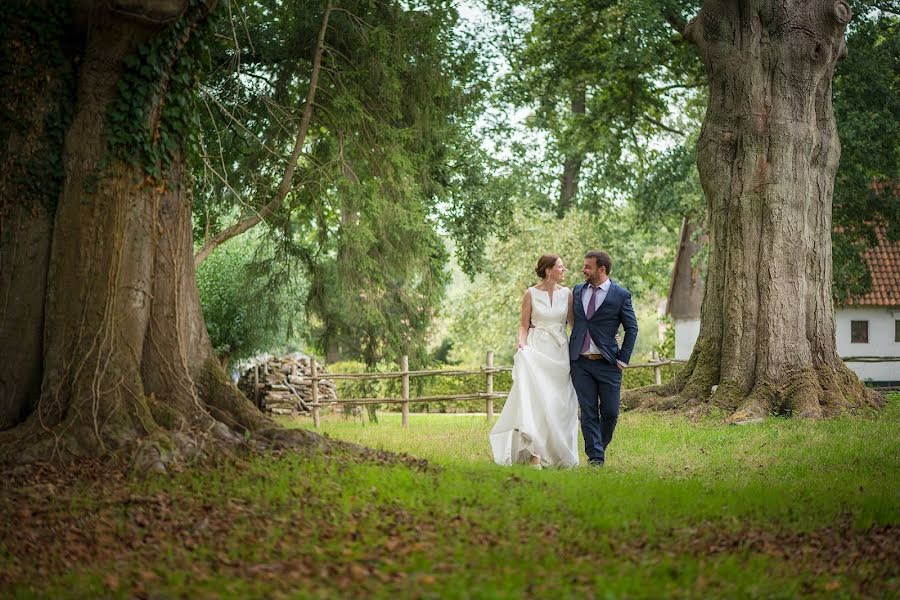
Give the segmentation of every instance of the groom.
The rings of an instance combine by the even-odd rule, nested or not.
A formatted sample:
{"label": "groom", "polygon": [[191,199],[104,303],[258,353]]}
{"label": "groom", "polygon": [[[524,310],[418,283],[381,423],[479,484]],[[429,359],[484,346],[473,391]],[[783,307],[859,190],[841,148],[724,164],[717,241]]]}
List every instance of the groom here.
{"label": "groom", "polygon": [[[622,371],[629,361],[638,334],[638,325],[632,306],[630,292],[610,279],[612,264],[608,253],[592,251],[585,254],[583,272],[586,282],[574,287],[574,323],[569,343],[572,382],[577,394],[581,415],[581,424],[589,465],[602,466],[605,460],[605,450],[612,438],[619,412]],[[619,348],[615,338],[620,324],[625,328],[624,344]]]}

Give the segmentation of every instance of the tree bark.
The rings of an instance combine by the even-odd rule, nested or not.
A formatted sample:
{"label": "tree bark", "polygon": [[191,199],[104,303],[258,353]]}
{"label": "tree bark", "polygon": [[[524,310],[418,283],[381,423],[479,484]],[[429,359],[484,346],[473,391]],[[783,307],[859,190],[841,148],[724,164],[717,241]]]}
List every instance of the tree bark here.
{"label": "tree bark", "polygon": [[709,79],[709,102],[697,149],[698,168],[707,203],[710,243],[706,289],[701,311],[701,329],[691,359],[672,385],[652,390],[653,395],[633,394],[625,402],[651,408],[724,408],[732,422],[752,420],[773,413],[815,418],[839,414],[853,408],[880,405],[881,397],[866,388],[836,355],[832,290],[832,189],[840,151],[831,102],[831,83],[836,63],[847,52],[843,34],[852,14],[844,0],[827,0],[775,2],[771,0],[707,0],[685,31],[685,37],[699,48]]}
{"label": "tree bark", "polygon": [[[576,150],[571,150],[566,153],[564,162],[559,203],[557,207],[557,217],[562,218],[570,207],[577,192],[580,172],[584,157],[583,153]],[[574,118],[578,118],[579,115],[583,116],[586,112],[586,93],[583,85],[573,95],[571,103],[571,112]]]}
{"label": "tree bark", "polygon": [[61,47],[58,55],[42,45],[37,31],[10,6],[3,19],[0,53],[4,58],[0,86],[3,90],[3,109],[0,145],[6,151],[0,169],[0,345],[4,350],[0,368],[0,430],[11,428],[21,422],[34,407],[40,390],[42,371],[42,342],[46,276],[50,252],[51,213],[59,193],[58,177],[46,176],[56,168],[60,153],[58,129],[64,125],[66,104],[71,101],[67,81],[71,74]]}
{"label": "tree bark", "polygon": [[[100,456],[129,451],[146,467],[163,468],[167,462],[213,444],[233,446],[242,443],[241,433],[264,430],[273,426],[233,385],[213,355],[200,308],[192,251],[190,186],[177,150],[161,180],[150,177],[142,165],[134,165],[113,153],[105,133],[107,113],[125,69],[123,59],[144,43],[166,32],[167,24],[184,17],[186,2],[141,3],[134,0],[79,4],[64,36],[81,40],[74,113],[62,143],[64,175],[51,226],[50,213],[20,200],[25,182],[4,175],[0,189],[4,203],[0,228],[0,253],[4,265],[0,279],[1,307],[0,336],[4,357],[16,355],[11,325],[28,344],[19,370],[4,363],[0,383],[7,395],[0,406],[3,426],[18,425],[0,433],[0,459],[22,460]],[[14,152],[25,153],[42,148],[42,97],[59,98],[52,76],[29,91],[34,104],[27,121],[26,134],[7,146],[3,164],[11,164]],[[160,110],[148,110],[148,131],[155,131]],[[166,99],[166,76],[161,77],[156,107]]]}

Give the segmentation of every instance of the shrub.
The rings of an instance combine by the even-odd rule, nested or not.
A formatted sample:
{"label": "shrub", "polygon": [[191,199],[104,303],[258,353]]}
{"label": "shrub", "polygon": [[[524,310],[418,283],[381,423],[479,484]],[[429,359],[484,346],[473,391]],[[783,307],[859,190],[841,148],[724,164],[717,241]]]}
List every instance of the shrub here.
{"label": "shrub", "polygon": [[284,345],[295,337],[294,326],[304,322],[302,283],[267,272],[265,265],[268,258],[266,249],[245,235],[220,247],[197,268],[197,280],[201,303],[211,343],[219,359],[225,361],[236,360]]}

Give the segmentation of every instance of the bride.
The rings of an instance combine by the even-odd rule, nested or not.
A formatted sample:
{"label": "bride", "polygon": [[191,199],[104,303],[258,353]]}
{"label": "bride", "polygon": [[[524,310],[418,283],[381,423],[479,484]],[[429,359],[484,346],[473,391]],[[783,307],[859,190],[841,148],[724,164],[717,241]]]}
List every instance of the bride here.
{"label": "bride", "polygon": [[570,467],[578,465],[577,435],[577,396],[570,379],[570,367],[565,325],[573,322],[573,298],[571,290],[558,284],[564,279],[566,268],[558,255],[541,255],[535,271],[541,282],[525,291],[522,301],[521,317],[518,329],[518,350],[514,359],[512,388],[498,420],[491,432],[490,439],[495,462],[505,465],[527,463],[537,468],[544,466]]}

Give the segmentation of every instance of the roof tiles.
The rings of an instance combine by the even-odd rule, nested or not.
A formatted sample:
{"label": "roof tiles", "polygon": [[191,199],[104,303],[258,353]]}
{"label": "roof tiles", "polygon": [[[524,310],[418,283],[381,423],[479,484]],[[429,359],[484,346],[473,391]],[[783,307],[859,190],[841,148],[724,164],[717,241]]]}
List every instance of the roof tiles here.
{"label": "roof tiles", "polygon": [[900,306],[900,242],[891,242],[888,238],[884,227],[877,227],[875,231],[878,244],[865,252],[863,256],[870,270],[872,282],[871,290],[866,294],[849,299],[845,305],[850,306]]}

